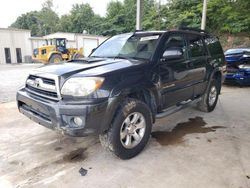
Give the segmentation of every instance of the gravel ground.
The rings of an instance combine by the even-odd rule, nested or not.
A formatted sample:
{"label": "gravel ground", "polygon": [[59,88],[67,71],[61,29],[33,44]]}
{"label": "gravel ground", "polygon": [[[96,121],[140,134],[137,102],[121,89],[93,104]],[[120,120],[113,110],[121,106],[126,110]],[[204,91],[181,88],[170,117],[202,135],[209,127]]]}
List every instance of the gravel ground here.
{"label": "gravel ground", "polygon": [[0,86],[0,103],[10,102],[11,101],[15,100],[16,91],[22,86],[23,86],[28,75],[30,71],[42,65],[40,64],[11,64],[13,65],[0,64],[0,81],[1,79]]}

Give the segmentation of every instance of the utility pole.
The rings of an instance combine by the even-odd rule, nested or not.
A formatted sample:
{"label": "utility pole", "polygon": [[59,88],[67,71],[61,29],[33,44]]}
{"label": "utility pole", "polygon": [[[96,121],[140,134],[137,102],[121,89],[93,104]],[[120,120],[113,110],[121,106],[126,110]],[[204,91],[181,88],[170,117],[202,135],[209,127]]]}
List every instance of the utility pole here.
{"label": "utility pole", "polygon": [[206,25],[206,21],[207,7],[207,0],[204,0],[203,3],[202,19],[201,28],[203,30],[205,30]]}
{"label": "utility pole", "polygon": [[161,26],[161,0],[159,0],[158,5],[158,28],[156,29],[160,30]]}
{"label": "utility pole", "polygon": [[136,30],[141,30],[142,29],[141,24],[142,14],[143,0],[137,0],[137,7],[136,22]]}

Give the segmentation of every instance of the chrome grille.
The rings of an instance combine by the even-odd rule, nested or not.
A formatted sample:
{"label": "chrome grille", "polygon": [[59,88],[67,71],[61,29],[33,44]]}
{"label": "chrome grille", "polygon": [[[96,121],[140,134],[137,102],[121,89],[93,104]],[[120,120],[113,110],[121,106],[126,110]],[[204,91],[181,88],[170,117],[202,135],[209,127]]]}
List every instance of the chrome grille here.
{"label": "chrome grille", "polygon": [[[54,85],[55,85],[55,80],[47,78],[42,78],[43,82],[47,84]],[[39,76],[31,75],[30,74],[29,79],[35,80],[37,78],[41,78]]]}
{"label": "chrome grille", "polygon": [[57,77],[53,75],[42,76],[34,75],[29,75],[29,76],[26,82],[26,91],[30,93],[31,94],[39,96],[44,98],[49,99],[56,101],[58,101],[60,98],[60,94],[58,88],[58,77]]}

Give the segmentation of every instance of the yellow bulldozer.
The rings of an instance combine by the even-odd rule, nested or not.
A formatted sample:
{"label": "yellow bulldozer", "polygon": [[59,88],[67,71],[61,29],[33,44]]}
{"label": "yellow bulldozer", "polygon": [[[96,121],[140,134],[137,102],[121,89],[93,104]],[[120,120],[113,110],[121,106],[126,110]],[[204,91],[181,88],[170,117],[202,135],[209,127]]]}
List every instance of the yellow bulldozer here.
{"label": "yellow bulldozer", "polygon": [[47,39],[46,42],[46,46],[44,46],[34,49],[33,54],[33,60],[36,61],[41,62],[45,64],[50,63],[57,63],[66,60],[78,59],[84,57],[83,47],[78,50],[77,48],[67,48],[66,46],[67,40],[64,38],[54,38],[52,39]]}

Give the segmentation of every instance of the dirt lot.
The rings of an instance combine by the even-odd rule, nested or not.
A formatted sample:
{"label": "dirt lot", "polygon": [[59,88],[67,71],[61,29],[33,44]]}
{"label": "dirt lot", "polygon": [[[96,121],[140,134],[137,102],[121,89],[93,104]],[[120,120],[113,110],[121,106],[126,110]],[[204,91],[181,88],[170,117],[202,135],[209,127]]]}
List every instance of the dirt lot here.
{"label": "dirt lot", "polygon": [[[120,160],[116,158],[102,148],[97,137],[75,138],[60,135],[35,123],[18,113],[15,102],[11,96],[9,100],[14,102],[2,103],[0,106],[0,187],[81,187],[140,187],[203,188],[246,188],[250,187],[250,115],[250,87],[240,88],[233,86],[224,86],[215,112],[209,113],[202,113],[193,108],[189,108],[161,120],[156,123],[149,143],[143,152],[135,158],[125,161]],[[0,95],[2,99],[6,92],[14,96],[14,88],[3,90],[6,84],[0,82]],[[81,167],[87,170],[87,175],[82,177],[78,171]],[[9,81],[12,76],[5,68],[5,80]],[[29,67],[23,72],[27,73],[33,67]]]}

